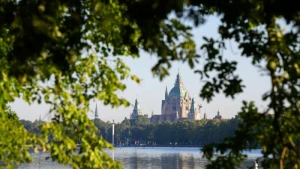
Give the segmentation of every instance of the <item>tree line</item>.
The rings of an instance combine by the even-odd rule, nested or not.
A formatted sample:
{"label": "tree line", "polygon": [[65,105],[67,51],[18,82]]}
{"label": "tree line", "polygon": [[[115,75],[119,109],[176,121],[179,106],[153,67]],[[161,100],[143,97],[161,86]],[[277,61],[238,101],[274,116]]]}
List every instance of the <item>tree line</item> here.
{"label": "tree line", "polygon": [[[181,120],[176,122],[172,122],[166,121],[152,124],[148,118],[143,116],[140,116],[135,119],[129,119],[125,118],[121,123],[115,123],[115,145],[126,146],[196,146],[202,146],[209,143],[218,143],[222,142],[225,137],[233,136],[236,129],[240,121],[238,118],[227,119],[223,120]],[[105,122],[99,119],[94,119],[93,121],[95,125],[98,129],[97,135],[102,137],[109,142],[112,142],[112,122]],[[36,120],[33,122],[26,120],[19,120],[23,125],[27,131],[32,132],[37,134],[41,133],[40,126],[46,122],[40,120]]]}

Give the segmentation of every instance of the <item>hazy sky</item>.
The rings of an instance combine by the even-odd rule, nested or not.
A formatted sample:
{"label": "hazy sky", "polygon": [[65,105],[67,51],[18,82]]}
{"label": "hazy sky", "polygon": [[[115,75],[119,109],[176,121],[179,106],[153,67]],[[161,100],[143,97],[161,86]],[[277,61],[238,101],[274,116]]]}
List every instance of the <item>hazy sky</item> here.
{"label": "hazy sky", "polygon": [[[228,49],[223,53],[226,58],[238,61],[238,72],[246,86],[244,93],[240,94],[233,100],[230,98],[225,98],[223,94],[218,95],[209,103],[202,101],[198,95],[203,84],[199,74],[194,74],[194,70],[191,70],[187,64],[176,62],[174,62],[170,71],[170,76],[161,81],[156,77],[152,77],[151,69],[157,60],[156,56],[151,56],[146,53],[141,53],[140,58],[136,59],[126,58],[125,60],[131,69],[132,72],[142,79],[141,85],[126,80],[127,88],[121,95],[128,99],[133,105],[136,98],[138,99],[142,113],[150,116],[153,109],[154,114],[161,114],[161,100],[164,99],[165,88],[168,87],[169,92],[173,86],[179,69],[183,82],[191,97],[195,96],[195,101],[202,105],[201,118],[203,117],[203,113],[206,111],[208,118],[213,118],[219,109],[221,115],[226,118],[234,117],[240,110],[242,104],[242,100],[253,101],[262,109],[266,108],[266,103],[263,103],[261,99],[263,93],[265,93],[270,87],[270,83],[268,78],[260,75],[259,69],[253,66],[252,67],[250,59],[241,56],[236,43],[227,41]],[[16,111],[20,119],[33,120],[38,119],[40,115],[43,120],[49,120],[48,112],[49,110],[49,106],[44,104],[40,105],[35,104],[29,105],[20,100],[17,100],[11,104],[13,110]],[[117,122],[121,122],[125,117],[129,118],[134,106],[131,106],[126,108],[122,107],[113,109],[109,106],[105,106],[99,101],[97,100],[99,117],[105,121],[112,121],[113,119]],[[197,43],[197,48],[199,48],[203,42],[202,40],[202,36],[213,37],[218,38],[217,29],[220,22],[217,17],[210,17],[205,24],[196,29],[193,30],[194,38]],[[93,112],[97,103],[93,101],[90,105],[91,112],[89,113],[89,117],[93,119],[94,115]],[[200,62],[195,68],[202,66]]]}

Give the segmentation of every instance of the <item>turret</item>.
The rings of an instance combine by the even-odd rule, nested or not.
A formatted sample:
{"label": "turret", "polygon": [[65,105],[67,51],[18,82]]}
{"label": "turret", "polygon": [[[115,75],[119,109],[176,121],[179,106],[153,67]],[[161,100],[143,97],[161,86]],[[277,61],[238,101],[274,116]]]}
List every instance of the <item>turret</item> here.
{"label": "turret", "polygon": [[97,105],[96,103],[95,114],[94,112],[95,119],[99,119],[98,114]]}
{"label": "turret", "polygon": [[190,111],[194,113],[195,109],[195,105],[194,98],[192,98],[192,103],[191,104]]}
{"label": "turret", "polygon": [[139,106],[137,99],[136,98],[134,108],[132,114],[131,115],[131,119],[135,119],[137,116],[142,115],[142,113]]}
{"label": "turret", "polygon": [[198,104],[197,105],[194,98],[192,98],[190,108],[188,115],[188,119],[191,120],[200,120],[200,109],[202,106]]}
{"label": "turret", "polygon": [[215,119],[222,120],[223,118],[220,114],[219,109],[217,113],[217,115],[213,118]]}
{"label": "turret", "polygon": [[137,99],[135,100],[134,111],[138,111],[139,109],[139,105]]}
{"label": "turret", "polygon": [[178,72],[174,86],[176,87],[180,87],[178,88],[183,87],[184,87],[183,82],[179,73]]}
{"label": "turret", "polygon": [[168,92],[167,87],[166,85],[165,98],[166,101],[168,97]]}
{"label": "turret", "polygon": [[192,100],[190,108],[188,115],[188,119],[190,120],[195,119],[195,112],[196,114],[195,107],[196,109],[194,99],[193,97]]}

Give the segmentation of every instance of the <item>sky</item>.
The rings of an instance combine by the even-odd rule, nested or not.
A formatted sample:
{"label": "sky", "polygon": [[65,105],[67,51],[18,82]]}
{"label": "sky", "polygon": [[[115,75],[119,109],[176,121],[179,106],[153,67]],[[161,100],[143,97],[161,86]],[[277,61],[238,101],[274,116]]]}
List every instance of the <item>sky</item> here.
{"label": "sky", "polygon": [[[258,68],[253,66],[250,59],[240,56],[240,52],[236,43],[227,41],[228,49],[223,52],[223,55],[230,60],[236,60],[238,63],[238,67],[237,72],[243,80],[243,84],[246,86],[243,93],[238,95],[235,99],[227,98],[222,94],[216,95],[210,103],[203,101],[199,96],[200,90],[204,83],[200,78],[200,75],[194,73],[194,69],[189,68],[188,63],[177,62],[173,62],[172,67],[169,71],[170,75],[161,82],[158,77],[152,77],[151,69],[155,64],[157,60],[157,57],[144,52],[141,53],[140,58],[134,59],[128,57],[124,58],[125,62],[131,68],[131,72],[141,78],[142,82],[138,85],[131,81],[126,81],[127,88],[120,96],[124,97],[133,104],[128,107],[111,108],[111,106],[104,106],[101,101],[91,102],[89,116],[92,120],[94,117],[94,111],[97,103],[99,116],[100,120],[120,122],[125,119],[125,117],[129,118],[132,112],[135,99],[139,99],[138,100],[142,113],[151,116],[152,111],[156,114],[161,114],[161,101],[164,97],[166,86],[167,86],[169,92],[174,85],[177,73],[180,72],[183,82],[191,97],[194,97],[196,102],[202,105],[201,114],[201,118],[203,117],[203,113],[206,112],[208,118],[212,118],[216,115],[218,110],[224,118],[232,118],[241,110],[242,102],[243,100],[250,101],[254,101],[261,110],[265,109],[267,104],[262,101],[262,95],[270,89],[270,84],[269,80],[266,76],[262,76]],[[30,120],[33,121],[41,117],[42,120],[49,121],[50,117],[48,113],[50,106],[45,104],[38,105],[36,103],[29,105],[18,98],[14,103],[11,104],[12,109],[17,113],[20,119]],[[217,32],[220,21],[218,17],[214,16],[208,18],[206,23],[198,28],[193,29],[194,40],[197,42],[197,48],[199,48],[203,42],[202,39],[203,36],[218,38],[219,36]],[[202,67],[201,62],[195,66],[195,69]]]}

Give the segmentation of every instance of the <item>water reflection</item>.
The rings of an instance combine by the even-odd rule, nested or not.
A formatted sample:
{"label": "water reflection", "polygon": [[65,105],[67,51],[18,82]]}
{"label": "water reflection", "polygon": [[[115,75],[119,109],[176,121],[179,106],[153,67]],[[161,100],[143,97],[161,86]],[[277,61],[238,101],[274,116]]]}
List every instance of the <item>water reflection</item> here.
{"label": "water reflection", "polygon": [[20,169],[73,169],[70,166],[58,164],[57,162],[54,162],[50,159],[46,160],[47,157],[49,157],[49,153],[44,153],[42,152],[38,154],[35,153],[31,154],[33,158],[33,161],[31,163],[25,164],[20,165],[22,166],[18,166],[15,168]]}
{"label": "water reflection", "polygon": [[[124,169],[187,169],[205,169],[205,165],[209,162],[207,160],[202,158],[202,154],[200,152],[200,148],[166,147],[150,147],[146,148],[140,147],[120,147],[113,150],[105,150],[113,159],[121,162]],[[24,164],[16,168],[23,169],[36,169],[40,168],[47,169],[71,169],[71,166],[64,166],[50,160],[44,159],[50,154],[46,153],[42,153],[38,154],[31,154],[34,158],[33,163],[28,164]],[[260,150],[257,150],[253,152],[245,152],[249,158],[245,161],[243,163],[240,168],[247,168],[251,167],[254,163],[254,159],[260,156]]]}
{"label": "water reflection", "polygon": [[[200,148],[193,148],[175,147],[177,148],[169,147],[144,147],[146,148],[140,147],[123,147],[121,148],[117,148],[113,151],[108,151],[109,154],[114,153],[115,160],[121,161],[122,165],[125,169],[151,169],[155,168],[168,169],[204,169],[208,162],[206,159],[202,158],[202,153],[200,152]],[[240,168],[249,168],[254,164],[254,160],[260,155],[260,150],[256,150],[251,152],[244,152],[248,155],[248,159],[243,162]]]}
{"label": "water reflection", "polygon": [[199,148],[144,148],[139,147],[135,148],[118,148],[114,151],[107,153],[114,153],[115,157],[115,160],[118,160],[122,162],[122,166],[126,169],[150,169],[154,168],[169,169],[187,169],[194,168],[203,169],[207,162],[204,158],[203,160]]}

